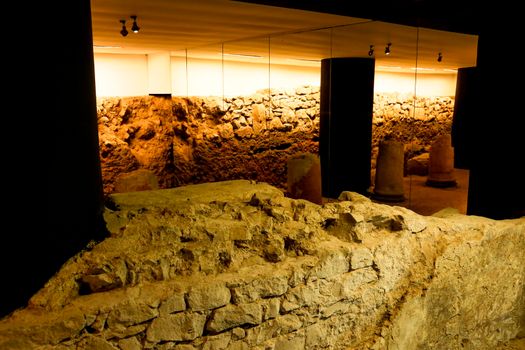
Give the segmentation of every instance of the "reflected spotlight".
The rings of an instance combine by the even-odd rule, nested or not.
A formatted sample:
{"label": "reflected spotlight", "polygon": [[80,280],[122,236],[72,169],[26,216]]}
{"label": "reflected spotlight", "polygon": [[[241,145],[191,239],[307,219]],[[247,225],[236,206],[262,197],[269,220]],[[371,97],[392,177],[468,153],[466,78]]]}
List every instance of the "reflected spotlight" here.
{"label": "reflected spotlight", "polygon": [[384,50],[385,55],[389,55],[391,54],[391,50],[390,48],[392,44],[390,43],[389,42],[385,48],[385,52]]}
{"label": "reflected spotlight", "polygon": [[442,62],[443,58],[442,54],[443,53],[439,52],[437,57],[437,61],[440,62]]}
{"label": "reflected spotlight", "polygon": [[125,23],[127,22],[124,20],[120,20],[120,21],[122,24],[122,28],[120,32],[120,34],[124,37],[128,35],[128,31],[127,31]]}
{"label": "reflected spotlight", "polygon": [[368,52],[368,56],[370,56],[370,57],[374,55],[374,45],[370,45],[370,48]]}
{"label": "reflected spotlight", "polygon": [[138,25],[136,19],[137,21],[137,17],[136,15],[133,15],[129,17],[133,19],[133,23],[131,29],[133,33],[138,33],[140,29],[140,27]]}

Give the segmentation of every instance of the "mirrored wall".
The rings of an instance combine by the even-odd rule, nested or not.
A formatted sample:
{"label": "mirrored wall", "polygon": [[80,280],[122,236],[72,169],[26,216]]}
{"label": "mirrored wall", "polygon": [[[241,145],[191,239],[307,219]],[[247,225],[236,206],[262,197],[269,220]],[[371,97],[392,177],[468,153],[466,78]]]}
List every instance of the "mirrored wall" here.
{"label": "mirrored wall", "polygon": [[[320,154],[322,121],[330,120],[324,127],[343,135],[342,139],[330,145],[332,154],[339,152],[336,168],[342,163],[348,173],[359,172],[362,167],[356,157],[366,155],[369,165],[366,188],[360,187],[358,191],[378,202],[407,207],[426,216],[449,206],[465,213],[468,184],[468,170],[455,168],[451,133],[458,68],[476,66],[477,36],[364,20],[358,23],[328,28],[286,33],[221,43],[171,52],[172,95],[180,110],[191,116],[177,120],[177,128],[184,128],[184,140],[174,140],[173,151],[177,160],[176,172],[181,171],[175,185],[242,178],[267,182],[287,191],[287,160],[299,153]],[[359,126],[343,120],[352,120],[361,103],[358,96],[366,88],[373,94],[369,126]],[[361,80],[359,70],[348,74],[334,63],[341,59],[355,59],[372,63],[372,76],[366,81]],[[350,141],[365,134],[369,137],[368,145],[362,149]],[[337,194],[324,195],[324,201],[337,200]],[[322,89],[326,81],[339,81],[328,89]],[[337,101],[339,106],[337,111],[331,110]]]}

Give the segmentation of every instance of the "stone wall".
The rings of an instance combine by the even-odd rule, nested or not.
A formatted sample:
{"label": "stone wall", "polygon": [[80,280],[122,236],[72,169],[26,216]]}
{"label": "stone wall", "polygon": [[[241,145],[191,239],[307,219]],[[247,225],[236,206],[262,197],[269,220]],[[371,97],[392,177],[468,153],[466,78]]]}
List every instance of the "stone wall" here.
{"label": "stone wall", "polygon": [[340,200],[320,206],[306,201],[286,198],[278,189],[265,184],[239,180],[181,187],[173,189],[111,195],[105,215],[111,236],[74,257],[31,299],[29,306],[0,321],[0,348],[5,350],[68,349],[128,350],[151,349],[203,350],[238,349],[280,350],[341,349],[469,349],[484,350],[503,349],[509,340],[525,346],[525,219],[497,221],[460,215],[445,210],[433,217],[423,217],[403,208],[376,204],[356,193],[343,192]]}
{"label": "stone wall", "polygon": [[[253,179],[269,183],[282,189],[286,189],[286,161],[298,152],[318,153],[319,114],[319,88],[304,86],[294,90],[280,91],[273,90],[270,97],[267,90],[248,96],[222,99],[216,98],[178,98],[166,99],[155,97],[115,98],[98,99],[98,108],[100,143],[105,194],[113,193],[116,180],[120,175],[141,168],[151,170],[158,176],[160,188],[167,188],[188,184],[237,179]],[[427,150],[436,136],[450,131],[452,116],[453,100],[447,97],[418,99],[414,102],[412,97],[396,94],[375,96],[373,127],[373,148],[376,153],[379,140],[387,136],[404,142],[407,146],[407,154],[416,155]]]}

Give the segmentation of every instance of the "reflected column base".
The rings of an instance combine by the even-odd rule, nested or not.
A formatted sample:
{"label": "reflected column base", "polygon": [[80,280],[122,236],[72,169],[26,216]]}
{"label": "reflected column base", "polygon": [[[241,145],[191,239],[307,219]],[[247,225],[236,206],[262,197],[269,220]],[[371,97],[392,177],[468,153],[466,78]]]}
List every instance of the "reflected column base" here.
{"label": "reflected column base", "polygon": [[428,179],[425,183],[426,186],[434,187],[438,188],[442,188],[457,187],[457,181],[455,180],[445,180],[447,181],[432,180]]}
{"label": "reflected column base", "polygon": [[388,194],[384,194],[372,193],[371,197],[375,200],[385,202],[402,202],[406,200],[406,199],[403,194],[394,194],[390,195]]}

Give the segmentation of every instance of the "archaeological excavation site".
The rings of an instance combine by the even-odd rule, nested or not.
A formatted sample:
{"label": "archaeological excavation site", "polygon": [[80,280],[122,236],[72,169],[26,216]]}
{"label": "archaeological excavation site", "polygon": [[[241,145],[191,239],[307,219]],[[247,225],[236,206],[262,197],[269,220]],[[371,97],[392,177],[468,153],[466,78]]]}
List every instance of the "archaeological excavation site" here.
{"label": "archaeological excavation site", "polygon": [[304,2],[202,0],[195,2],[167,0],[81,0],[62,5],[53,20],[68,31],[57,31],[57,42],[71,43],[53,52],[52,78],[44,92],[53,115],[44,119],[53,126],[36,150],[46,155],[46,177],[31,163],[31,192],[45,180],[47,192],[33,192],[17,210],[26,214],[20,226],[2,240],[2,302],[0,306],[0,350],[286,350],[525,350],[525,215],[523,157],[520,97],[508,89],[512,74],[501,74],[498,36],[483,30],[487,18],[483,11],[446,0],[438,10],[426,0],[388,3],[373,0],[361,10],[344,10],[337,0],[328,0],[322,5]]}

